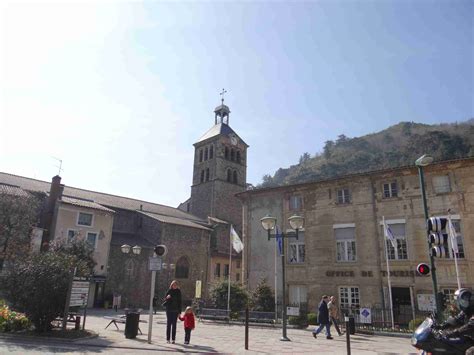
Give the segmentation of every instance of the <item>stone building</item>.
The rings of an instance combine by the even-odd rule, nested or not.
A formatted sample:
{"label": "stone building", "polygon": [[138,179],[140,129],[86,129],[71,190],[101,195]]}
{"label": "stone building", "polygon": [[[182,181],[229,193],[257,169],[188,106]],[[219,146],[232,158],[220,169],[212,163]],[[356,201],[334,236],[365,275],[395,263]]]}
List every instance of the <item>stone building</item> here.
{"label": "stone building", "polygon": [[[268,214],[277,218],[277,223],[283,231],[289,229],[288,218],[295,214],[305,217],[305,225],[299,239],[288,239],[285,257],[288,301],[292,303],[308,302],[310,309],[314,309],[323,294],[337,295],[342,307],[355,308],[388,306],[387,274],[382,223],[384,217],[396,237],[396,250],[390,242],[386,242],[389,259],[395,321],[402,323],[407,321],[402,317],[430,307],[425,303],[432,301],[432,278],[416,275],[417,263],[429,261],[427,240],[419,178],[417,168],[412,166],[346,176],[315,182],[247,191],[238,195],[244,203],[243,234],[245,247],[244,265],[251,290],[263,277],[272,282],[274,275],[275,240],[269,242],[260,222],[261,218]],[[446,216],[450,211],[457,233],[457,242],[459,246],[459,267],[462,286],[473,287],[474,280],[474,158],[467,158],[452,161],[438,162],[424,168],[428,207],[430,216]],[[436,258],[437,277],[439,290],[450,296],[457,287],[455,269],[450,241],[449,242],[450,258]],[[281,276],[281,264],[278,258],[277,272]],[[280,280],[277,288],[281,298]]]}
{"label": "stone building", "polygon": [[226,279],[231,271],[231,281],[241,281],[241,253],[237,254],[232,248],[232,265],[229,264],[230,234],[230,226],[233,225],[238,234],[242,236],[242,202],[234,195],[246,190],[247,152],[248,145],[233,131],[229,124],[230,109],[224,104],[222,99],[222,104],[215,108],[214,126],[209,129],[194,145],[195,149],[193,171],[193,179],[191,189],[191,197],[179,207],[203,219],[208,219],[213,228],[211,246],[210,283]]}

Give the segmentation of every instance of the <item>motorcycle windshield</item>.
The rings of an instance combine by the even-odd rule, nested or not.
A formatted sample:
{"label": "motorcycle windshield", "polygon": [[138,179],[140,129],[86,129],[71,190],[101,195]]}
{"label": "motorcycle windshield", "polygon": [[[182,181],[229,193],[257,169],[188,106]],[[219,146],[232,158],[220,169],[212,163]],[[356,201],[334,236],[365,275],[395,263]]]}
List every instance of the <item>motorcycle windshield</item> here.
{"label": "motorcycle windshield", "polygon": [[416,340],[415,344],[421,341],[424,341],[428,337],[431,332],[431,328],[434,321],[430,318],[426,318],[424,322],[417,328],[413,335],[413,340],[417,339]]}

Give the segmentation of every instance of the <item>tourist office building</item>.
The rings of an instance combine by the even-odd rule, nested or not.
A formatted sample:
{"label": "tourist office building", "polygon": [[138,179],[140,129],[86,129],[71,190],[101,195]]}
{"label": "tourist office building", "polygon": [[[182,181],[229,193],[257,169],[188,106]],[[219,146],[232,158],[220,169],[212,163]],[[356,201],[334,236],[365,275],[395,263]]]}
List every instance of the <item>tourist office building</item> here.
{"label": "tourist office building", "polygon": [[[281,298],[281,257],[277,258],[276,268],[278,280],[275,284],[275,262],[276,244],[274,239],[268,240],[266,231],[262,228],[260,219],[267,215],[277,217],[277,226],[284,231],[290,231],[289,217],[296,214],[305,217],[305,225],[298,238],[285,239],[285,255],[287,298],[288,303],[307,303],[310,310],[315,310],[323,294],[337,296],[342,308],[388,308],[389,302],[387,273],[384,240],[387,246],[395,322],[404,322],[400,318],[402,313],[415,316],[415,312],[427,310],[433,293],[431,277],[417,275],[416,266],[422,262],[429,262],[428,247],[420,182],[417,168],[413,166],[346,176],[314,182],[279,187],[250,190],[238,195],[243,202],[244,273],[248,278],[249,288],[253,289],[264,278],[271,285],[277,285],[277,292]],[[434,163],[424,168],[429,216],[446,216],[450,212],[457,234],[459,272],[462,286],[474,287],[474,158]],[[457,287],[455,265],[451,247],[449,257],[435,259],[439,291],[451,296]],[[382,222],[384,218],[396,237],[396,249],[384,237]]]}

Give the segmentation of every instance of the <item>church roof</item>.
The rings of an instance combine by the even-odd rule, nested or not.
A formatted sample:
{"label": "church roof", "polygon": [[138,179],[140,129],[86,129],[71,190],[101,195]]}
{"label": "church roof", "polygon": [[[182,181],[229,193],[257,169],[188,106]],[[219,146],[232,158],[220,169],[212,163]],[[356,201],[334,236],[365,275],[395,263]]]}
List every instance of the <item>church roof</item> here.
{"label": "church roof", "polygon": [[[235,134],[238,138],[238,136],[233,130],[230,126],[224,123],[218,123],[209,129],[194,145],[207,140],[211,138],[215,137],[219,135],[224,135]],[[248,146],[240,137],[239,138],[244,144]]]}
{"label": "church roof", "polygon": [[212,231],[212,229],[203,226],[199,224],[189,220],[184,220],[184,219],[167,216],[162,215],[143,211],[136,211],[151,218],[159,221],[163,223],[172,224],[188,227],[202,229],[210,231]]}
{"label": "church roof", "polygon": [[[140,200],[77,188],[74,187],[64,186],[63,196],[84,200],[88,200],[100,205],[112,208],[117,208],[136,211],[142,209],[142,210],[167,216],[194,221],[200,223],[207,224],[207,220],[170,206],[163,205]],[[26,177],[0,172],[0,184],[12,185],[27,191],[40,191],[45,193],[49,193],[51,183]]]}

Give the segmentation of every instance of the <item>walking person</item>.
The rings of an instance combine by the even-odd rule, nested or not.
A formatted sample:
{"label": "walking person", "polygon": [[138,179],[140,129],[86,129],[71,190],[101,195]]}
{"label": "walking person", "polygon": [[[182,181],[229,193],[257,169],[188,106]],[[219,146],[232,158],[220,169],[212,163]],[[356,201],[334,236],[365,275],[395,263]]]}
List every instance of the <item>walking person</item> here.
{"label": "walking person", "polygon": [[318,308],[319,312],[318,317],[319,323],[319,327],[314,329],[312,333],[314,338],[317,338],[317,334],[321,332],[324,327],[326,328],[326,338],[329,339],[333,339],[331,336],[330,332],[330,328],[329,313],[327,305],[329,299],[327,295],[324,295],[320,303]]}
{"label": "walking person", "polygon": [[167,324],[166,333],[166,337],[167,343],[170,343],[170,339],[173,344],[175,343],[177,318],[181,312],[181,292],[177,281],[173,279],[165,296],[165,300],[163,304],[166,308]]}
{"label": "walking person", "polygon": [[336,300],[335,296],[330,296],[330,301],[327,306],[329,312],[330,322],[335,325],[333,326],[335,327],[338,334],[340,336],[343,334],[340,329],[339,326],[339,307],[336,301]]}
{"label": "walking person", "polygon": [[179,319],[184,322],[185,338],[184,344],[190,344],[191,332],[195,327],[195,318],[192,307],[188,306],[185,311],[183,318],[180,314]]}

